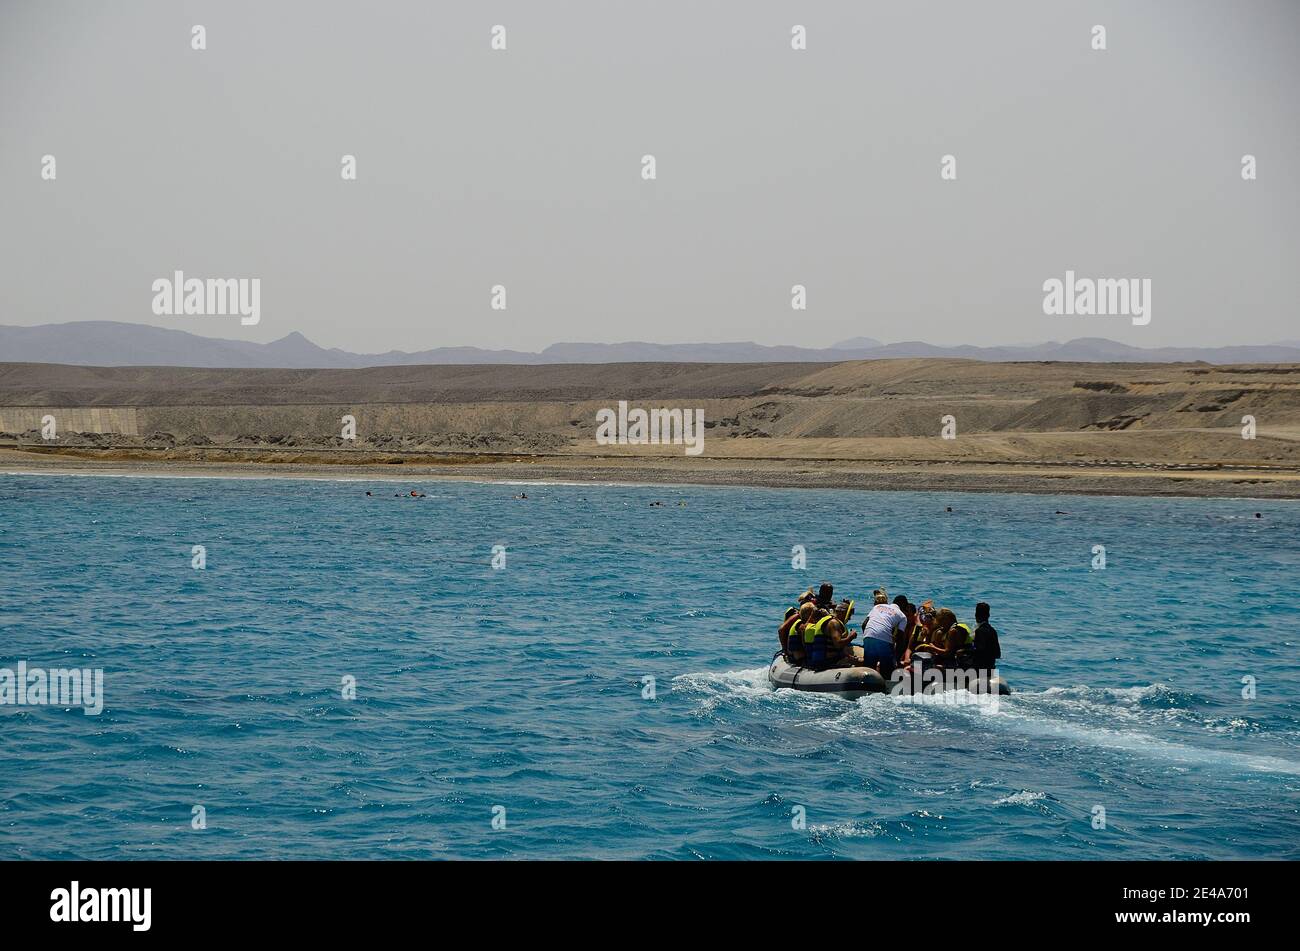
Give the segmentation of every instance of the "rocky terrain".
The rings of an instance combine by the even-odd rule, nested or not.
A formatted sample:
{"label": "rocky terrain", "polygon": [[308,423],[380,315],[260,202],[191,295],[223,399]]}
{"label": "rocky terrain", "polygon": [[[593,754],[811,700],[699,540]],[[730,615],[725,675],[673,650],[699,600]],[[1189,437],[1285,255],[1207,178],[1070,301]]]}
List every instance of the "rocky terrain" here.
{"label": "rocky terrain", "polygon": [[[1300,496],[1300,365],[1246,365],[1098,363],[995,363],[950,359],[894,359],[835,363],[703,364],[669,363],[515,366],[412,366],[322,370],[216,369],[0,364],[0,451],[8,465],[150,465],[319,467],[428,467],[431,472],[472,464],[476,476],[500,466],[502,478],[546,469],[549,477],[892,487],[1021,488],[1027,491],[1095,491]],[[703,410],[706,446],[701,456],[685,457],[680,446],[605,446],[595,443],[595,413],[624,399],[634,406]],[[56,418],[59,439],[43,440],[39,426],[46,415]],[[342,438],[345,416],[356,420],[356,439]],[[1254,439],[1242,434],[1253,418]]]}

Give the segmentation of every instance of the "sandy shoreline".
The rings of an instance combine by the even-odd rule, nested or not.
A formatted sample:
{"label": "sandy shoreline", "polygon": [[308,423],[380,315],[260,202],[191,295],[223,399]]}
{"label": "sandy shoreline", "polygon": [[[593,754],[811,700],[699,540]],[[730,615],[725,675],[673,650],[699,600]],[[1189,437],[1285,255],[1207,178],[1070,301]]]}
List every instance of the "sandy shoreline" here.
{"label": "sandy shoreline", "polygon": [[[634,364],[383,367],[349,371],[226,370],[167,367],[106,368],[0,363],[0,470],[92,474],[427,481],[437,479],[922,491],[1300,499],[1300,365],[991,363],[946,359],[905,359],[822,364]],[[673,413],[690,407],[702,424],[703,455],[686,456],[682,433],[659,442],[597,440],[599,413],[628,400]],[[44,436],[47,420],[58,435]]]}
{"label": "sandy shoreline", "polygon": [[1278,499],[1300,499],[1300,472],[1214,468],[1164,471],[1114,467],[1026,464],[895,464],[803,462],[796,465],[786,460],[687,459],[679,458],[506,457],[498,461],[405,461],[401,463],[355,465],[344,462],[247,461],[199,462],[171,459],[145,460],[102,460],[61,453],[36,453],[0,448],[0,472],[7,474],[55,474],[129,477],[270,478],[419,482],[428,481],[522,482],[590,484],[739,486],[782,488],[827,488],[878,491],[984,492],[1041,494]]}

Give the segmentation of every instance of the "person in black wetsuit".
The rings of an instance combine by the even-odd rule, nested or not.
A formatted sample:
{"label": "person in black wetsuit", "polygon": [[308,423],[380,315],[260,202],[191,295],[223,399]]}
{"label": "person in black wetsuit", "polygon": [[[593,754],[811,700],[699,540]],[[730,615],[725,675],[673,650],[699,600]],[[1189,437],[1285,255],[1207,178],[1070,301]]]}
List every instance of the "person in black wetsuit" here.
{"label": "person in black wetsuit", "polygon": [[992,676],[1001,655],[998,633],[989,622],[990,606],[984,602],[978,602],[975,608],[975,617],[977,626],[973,634],[972,657],[972,665],[976,670],[988,672],[988,676]]}

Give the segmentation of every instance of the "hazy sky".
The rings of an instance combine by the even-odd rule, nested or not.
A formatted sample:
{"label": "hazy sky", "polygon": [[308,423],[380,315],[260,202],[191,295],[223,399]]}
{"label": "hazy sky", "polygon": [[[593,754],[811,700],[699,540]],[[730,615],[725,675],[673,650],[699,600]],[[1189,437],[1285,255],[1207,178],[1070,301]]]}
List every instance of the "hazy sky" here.
{"label": "hazy sky", "polygon": [[[1103,335],[1140,346],[1257,343],[1300,338],[1296,277],[1300,255],[1300,2],[1133,0],[1126,2],[864,2],[600,2],[225,2],[0,0],[0,324],[106,319],[151,323],[216,336],[269,341],[297,329],[321,344],[364,352],[455,345],[538,349],[558,340],[744,341],[825,346],[850,336],[988,345]],[[151,282],[179,268],[191,277],[260,277],[262,323],[243,328],[237,318],[153,316]],[[1044,316],[1042,283],[1070,268],[1082,276],[1151,278],[1152,322],[1142,328],[1123,318]],[[790,309],[790,286],[807,285],[808,311]],[[357,156],[358,181],[341,180],[340,157]],[[1241,156],[1257,156],[1258,181],[1242,181]],[[489,308],[492,285],[506,285],[508,310]],[[956,156],[957,181],[940,181],[942,155]],[[1090,49],[1093,24],[1107,27],[1107,51]],[[791,50],[792,25],[807,26],[807,50]],[[655,155],[658,180],[642,181],[641,156]],[[493,25],[506,26],[507,50],[489,49]],[[190,49],[192,25],[206,26],[207,50]],[[57,180],[40,179],[44,154],[56,156]]]}

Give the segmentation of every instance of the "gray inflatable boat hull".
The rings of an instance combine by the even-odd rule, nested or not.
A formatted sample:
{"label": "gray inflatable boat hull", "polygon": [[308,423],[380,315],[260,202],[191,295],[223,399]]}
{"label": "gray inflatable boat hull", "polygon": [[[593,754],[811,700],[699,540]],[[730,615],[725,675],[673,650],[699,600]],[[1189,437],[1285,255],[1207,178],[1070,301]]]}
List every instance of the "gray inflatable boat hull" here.
{"label": "gray inflatable boat hull", "polygon": [[888,684],[877,670],[864,667],[838,668],[818,671],[790,664],[779,654],[774,659],[769,670],[769,683],[776,689],[787,688],[811,692],[839,694],[850,698],[886,692]]}
{"label": "gray inflatable boat hull", "polygon": [[[791,689],[840,695],[851,699],[872,694],[879,694],[889,692],[894,681],[886,681],[877,670],[864,667],[836,668],[818,671],[790,664],[779,653],[773,660],[769,670],[769,683],[775,689]],[[1012,691],[999,674],[995,674],[989,684],[1001,695],[1009,695]]]}

